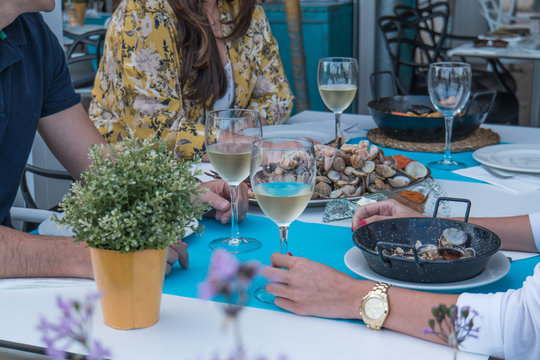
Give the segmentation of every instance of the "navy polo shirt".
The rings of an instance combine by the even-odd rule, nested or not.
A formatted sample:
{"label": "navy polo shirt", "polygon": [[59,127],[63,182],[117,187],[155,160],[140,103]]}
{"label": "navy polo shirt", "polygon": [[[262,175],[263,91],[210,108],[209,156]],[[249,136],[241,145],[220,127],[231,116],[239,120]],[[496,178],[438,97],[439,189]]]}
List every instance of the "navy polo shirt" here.
{"label": "navy polo shirt", "polygon": [[9,211],[16,195],[24,167],[28,158],[36,132],[39,119],[59,112],[69,108],[80,102],[80,97],[74,90],[66,63],[64,53],[57,39],[44,22],[41,15],[37,13],[22,14],[12,23],[3,30],[8,37],[0,41],[0,225],[11,226]]}

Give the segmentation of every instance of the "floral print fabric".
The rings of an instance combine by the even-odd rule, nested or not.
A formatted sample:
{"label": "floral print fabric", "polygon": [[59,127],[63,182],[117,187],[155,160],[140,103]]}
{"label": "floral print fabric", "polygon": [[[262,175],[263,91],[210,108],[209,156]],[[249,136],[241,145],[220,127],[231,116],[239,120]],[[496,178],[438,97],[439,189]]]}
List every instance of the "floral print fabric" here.
{"label": "floral print fabric", "polygon": [[[108,142],[115,143],[127,135],[128,129],[133,129],[137,137],[146,138],[156,135],[166,139],[178,157],[189,158],[202,151],[204,142],[204,120],[206,112],[212,110],[210,102],[198,104],[182,97],[183,90],[180,85],[179,75],[182,64],[181,50],[177,48],[176,17],[167,0],[124,0],[115,11],[108,29],[102,57],[92,92],[93,98],[89,111],[90,117],[98,129]],[[229,58],[232,64],[235,89],[233,108],[245,108],[259,110],[266,124],[279,124],[285,122],[290,114],[293,98],[279,55],[277,43],[271,33],[268,21],[261,6],[256,6],[248,32],[240,40],[226,43]],[[232,32],[231,25],[224,24],[233,18],[238,6],[237,2],[230,3],[218,0],[218,6],[221,12],[222,29],[224,36]]]}

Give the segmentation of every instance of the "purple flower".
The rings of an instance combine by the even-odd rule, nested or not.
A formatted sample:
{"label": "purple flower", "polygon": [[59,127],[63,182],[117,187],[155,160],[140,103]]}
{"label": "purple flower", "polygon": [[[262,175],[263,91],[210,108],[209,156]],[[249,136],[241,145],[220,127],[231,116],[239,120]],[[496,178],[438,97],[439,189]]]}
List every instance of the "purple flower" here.
{"label": "purple flower", "polygon": [[[460,309],[455,305],[447,306],[443,304],[432,308],[432,313],[435,318],[428,321],[429,328],[423,328],[423,334],[434,334],[447,344],[457,349],[461,343],[469,337],[476,338],[480,328],[474,328],[474,318],[479,314],[475,311],[470,309],[470,307],[466,306]],[[434,329],[438,326],[438,330]]]}
{"label": "purple flower", "polygon": [[88,352],[87,360],[100,360],[110,356],[110,352],[106,349],[97,341],[93,341],[90,336],[90,332],[91,320],[95,305],[101,294],[99,293],[86,295],[86,297],[82,303],[75,300],[70,300],[66,301],[59,297],[57,299],[57,304],[62,314],[57,323],[49,322],[46,318],[42,317],[37,327],[42,334],[42,340],[46,346],[46,351],[47,355],[54,359],[65,359],[66,351],[72,343],[76,342],[85,347]]}
{"label": "purple flower", "polygon": [[208,281],[207,281],[200,283],[198,286],[198,297],[199,297],[206,300],[211,299],[217,295],[217,291],[213,284]]}
{"label": "purple flower", "polygon": [[221,249],[217,249],[213,254],[211,259],[209,275],[210,278],[219,280],[226,281],[230,279],[237,274],[240,265],[238,260],[232,255],[226,251]]}

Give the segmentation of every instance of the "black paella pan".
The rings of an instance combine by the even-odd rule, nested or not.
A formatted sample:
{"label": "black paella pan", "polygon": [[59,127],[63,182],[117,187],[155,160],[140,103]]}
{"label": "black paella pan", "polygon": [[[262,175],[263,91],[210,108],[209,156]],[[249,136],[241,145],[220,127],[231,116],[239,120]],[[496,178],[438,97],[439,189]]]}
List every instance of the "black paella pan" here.
{"label": "black paella pan", "polygon": [[[398,140],[424,143],[445,142],[445,130],[444,119],[441,114],[437,117],[424,116],[435,111],[429,96],[425,95],[398,95],[395,78],[391,72],[383,71],[370,74],[370,82],[372,95],[375,99],[368,103],[370,114],[384,135]],[[461,115],[455,116],[452,128],[452,140],[459,140],[470,136],[475,130],[479,128],[491,109],[497,93],[491,90],[473,93],[463,110]],[[393,89],[392,96],[381,97],[377,91],[377,79],[384,79],[389,79]]]}
{"label": "black paella pan", "polygon": [[[470,200],[447,198],[441,198],[437,200],[435,212],[433,217],[407,218],[398,218],[379,221],[365,225],[357,229],[352,236],[355,244],[362,252],[370,268],[375,272],[386,277],[403,281],[423,283],[442,283],[459,281],[471,278],[479,274],[486,266],[491,256],[500,249],[500,239],[496,234],[485,228],[467,222],[470,208]],[[418,239],[423,244],[437,244],[444,230],[450,228],[455,228],[464,231],[467,235],[467,247],[474,249],[474,256],[453,260],[424,260],[419,257],[414,245]],[[467,203],[465,221],[450,220],[436,217],[437,212],[440,201],[458,201]],[[409,251],[413,254],[409,259],[387,254],[398,247]]]}

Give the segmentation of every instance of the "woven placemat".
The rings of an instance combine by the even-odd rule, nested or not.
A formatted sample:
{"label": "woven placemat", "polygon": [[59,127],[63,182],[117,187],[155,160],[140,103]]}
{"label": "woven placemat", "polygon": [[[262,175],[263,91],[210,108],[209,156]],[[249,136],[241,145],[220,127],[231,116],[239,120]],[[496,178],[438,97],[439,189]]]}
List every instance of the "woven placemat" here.
{"label": "woven placemat", "polygon": [[[439,143],[426,143],[402,141],[388,137],[382,133],[379,128],[369,129],[367,133],[367,137],[371,142],[381,146],[401,150],[422,152],[439,153],[444,153],[445,142]],[[479,148],[489,145],[498,144],[500,141],[500,136],[495,132],[489,129],[483,128],[478,128],[473,134],[466,138],[456,141],[452,141],[451,146],[451,150],[453,153],[458,152],[473,151]]]}

